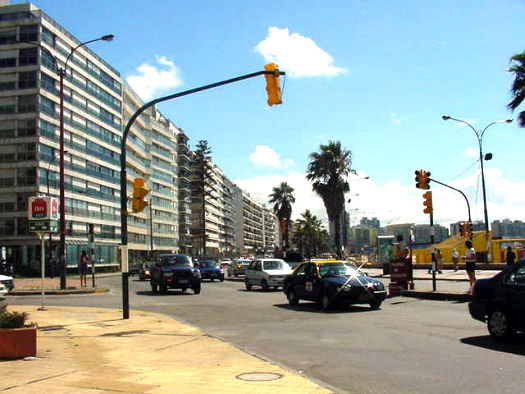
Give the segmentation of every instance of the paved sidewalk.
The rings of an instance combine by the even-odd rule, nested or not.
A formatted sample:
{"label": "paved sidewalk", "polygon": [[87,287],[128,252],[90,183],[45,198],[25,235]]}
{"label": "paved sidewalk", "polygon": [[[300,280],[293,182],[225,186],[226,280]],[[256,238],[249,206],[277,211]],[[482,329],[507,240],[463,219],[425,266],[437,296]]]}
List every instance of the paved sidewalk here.
{"label": "paved sidewalk", "polygon": [[[16,310],[29,312],[32,320],[39,325],[37,359],[0,361],[2,376],[0,380],[0,390],[15,393],[93,393],[108,392],[147,393],[330,393],[331,391],[296,373],[246,353],[225,342],[211,337],[194,327],[181,323],[163,315],[139,311],[132,311],[130,320],[122,320],[120,311],[113,309],[58,307],[48,307],[47,311],[38,312],[36,306],[16,306]],[[260,377],[266,374],[277,374],[280,378],[268,381],[243,381],[236,376],[257,371]]]}

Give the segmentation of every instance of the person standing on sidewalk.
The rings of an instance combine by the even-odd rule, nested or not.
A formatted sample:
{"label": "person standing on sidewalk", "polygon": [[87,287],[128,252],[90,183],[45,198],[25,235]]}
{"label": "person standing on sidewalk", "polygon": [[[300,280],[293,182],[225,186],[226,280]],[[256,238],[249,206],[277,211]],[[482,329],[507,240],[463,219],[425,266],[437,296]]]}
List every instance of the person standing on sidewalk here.
{"label": "person standing on sidewalk", "polygon": [[514,251],[513,253],[511,246],[509,246],[511,245],[507,246],[506,260],[507,266],[510,266],[514,264],[515,263],[516,255]]}
{"label": "person standing on sidewalk", "polygon": [[454,270],[456,271],[458,270],[459,254],[457,250],[458,249],[453,249],[452,255],[452,259],[454,266]]}
{"label": "person standing on sidewalk", "polygon": [[89,258],[87,255],[86,251],[82,251],[79,264],[79,269],[80,277],[81,287],[87,287],[87,274],[88,270]]}
{"label": "person standing on sidewalk", "polygon": [[437,270],[439,274],[442,274],[442,272],[444,265],[444,257],[440,249],[437,249],[436,256],[436,260]]}
{"label": "person standing on sidewalk", "polygon": [[465,247],[467,248],[465,256],[461,256],[466,262],[466,271],[469,278],[470,286],[468,293],[471,294],[474,285],[476,281],[475,273],[476,261],[476,252],[470,240],[466,240],[465,243]]}

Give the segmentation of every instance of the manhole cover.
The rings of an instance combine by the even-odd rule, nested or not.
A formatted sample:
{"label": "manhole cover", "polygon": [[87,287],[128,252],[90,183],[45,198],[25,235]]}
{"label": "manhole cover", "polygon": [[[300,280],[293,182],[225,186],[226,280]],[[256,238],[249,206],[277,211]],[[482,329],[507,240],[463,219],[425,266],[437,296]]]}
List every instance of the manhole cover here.
{"label": "manhole cover", "polygon": [[267,381],[276,380],[282,378],[282,375],[276,373],[258,372],[251,372],[249,373],[244,373],[236,376],[238,379],[246,381]]}

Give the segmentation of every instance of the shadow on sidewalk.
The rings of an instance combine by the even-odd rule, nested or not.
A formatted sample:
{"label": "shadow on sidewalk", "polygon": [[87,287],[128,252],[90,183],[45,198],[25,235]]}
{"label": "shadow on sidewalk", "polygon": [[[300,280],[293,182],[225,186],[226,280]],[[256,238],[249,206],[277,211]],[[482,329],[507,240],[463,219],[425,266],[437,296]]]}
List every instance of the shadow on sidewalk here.
{"label": "shadow on sidewalk", "polygon": [[493,339],[490,335],[471,337],[461,339],[460,341],[465,344],[479,347],[484,348],[490,350],[525,356],[525,334],[521,334],[505,342],[499,342]]}

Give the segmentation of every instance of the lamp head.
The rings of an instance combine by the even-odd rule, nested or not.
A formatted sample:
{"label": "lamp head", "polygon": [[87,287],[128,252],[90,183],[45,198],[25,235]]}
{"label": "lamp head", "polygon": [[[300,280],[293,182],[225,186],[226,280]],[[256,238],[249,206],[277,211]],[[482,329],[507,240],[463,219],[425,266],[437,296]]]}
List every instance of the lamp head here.
{"label": "lamp head", "polygon": [[451,119],[451,117],[447,115],[443,115],[442,118],[444,121],[448,121],[447,120]]}
{"label": "lamp head", "polygon": [[108,42],[113,40],[115,36],[112,34],[108,34],[110,35],[105,35],[100,38],[101,40],[106,41]]}
{"label": "lamp head", "polygon": [[512,123],[513,121],[513,119],[508,119],[504,121],[507,123]]}

